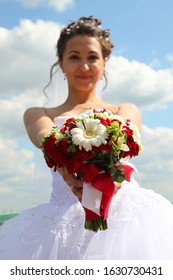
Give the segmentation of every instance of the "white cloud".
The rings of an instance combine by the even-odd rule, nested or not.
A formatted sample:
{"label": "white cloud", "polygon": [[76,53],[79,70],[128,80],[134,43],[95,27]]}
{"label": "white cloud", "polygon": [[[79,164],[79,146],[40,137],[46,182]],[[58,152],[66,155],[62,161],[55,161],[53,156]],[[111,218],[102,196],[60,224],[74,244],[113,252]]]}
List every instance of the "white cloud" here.
{"label": "white cloud", "polygon": [[136,159],[136,163],[139,169],[141,178],[142,185],[147,188],[150,188],[162,194],[172,201],[173,201],[173,193],[172,189],[173,183],[173,172],[172,174],[173,166],[173,157],[172,159],[173,151],[173,128],[169,128],[159,127],[152,129],[146,126],[143,126],[142,131],[142,140],[144,148],[142,155]]}
{"label": "white cloud", "polygon": [[156,69],[160,67],[161,67],[161,65],[160,61],[156,58],[154,58],[149,64],[151,67]]}
{"label": "white cloud", "polygon": [[[18,142],[19,138],[14,139],[12,138],[8,138],[3,135],[0,140],[0,152],[1,156],[0,167],[0,179],[1,183],[0,188],[0,213],[5,212],[15,212],[21,211],[27,208],[31,207],[36,204],[46,202],[49,200],[51,188],[50,170],[47,167],[43,159],[42,151],[29,150],[27,147],[27,139],[22,138],[26,143],[24,144],[24,148],[20,148]],[[39,163],[39,168],[35,169],[35,163]]]}
{"label": "white cloud", "polygon": [[[60,30],[60,26],[51,22],[46,22],[39,20],[35,23],[34,23],[29,20],[21,21],[20,26],[16,27],[11,30],[1,28],[0,37],[0,52],[4,54],[1,58],[0,71],[1,80],[0,87],[0,94],[1,98],[0,102],[1,118],[1,128],[4,135],[12,137],[17,137],[23,134],[26,134],[23,123],[23,113],[28,107],[37,106],[41,106],[46,99],[43,93],[43,89],[49,79],[50,66],[56,61],[55,48],[56,43]],[[63,100],[64,96],[64,83],[62,76],[60,75],[62,79],[59,83],[57,81],[58,89],[53,83],[49,90],[48,95],[50,91],[59,91],[58,101]],[[58,79],[57,74],[53,80]],[[52,103],[56,101],[53,99]]]}
{"label": "white cloud", "polygon": [[22,92],[22,91],[35,88],[43,88],[47,82],[49,77],[49,69],[51,64],[56,61],[55,52],[55,47],[57,39],[59,35],[60,30],[60,26],[54,23],[50,22],[46,22],[39,20],[35,23],[29,20],[24,20],[20,22],[20,25],[10,30],[4,28],[0,28],[0,53],[4,53],[1,57],[1,61],[0,74],[1,78],[0,91],[0,95],[7,96]]}
{"label": "white cloud", "polygon": [[18,137],[26,133],[24,128],[23,117],[24,112],[28,107],[39,106],[43,104],[43,94],[42,94],[35,90],[35,91],[31,89],[31,90],[26,91],[21,94],[17,95],[15,95],[7,99],[3,99],[0,101],[1,121],[0,119],[1,127],[1,131],[3,131],[3,136],[9,137],[11,138]]}
{"label": "white cloud", "polygon": [[167,57],[167,61],[171,63],[173,63],[173,54],[168,54]]}
{"label": "white cloud", "polygon": [[1,179],[0,196],[0,211],[18,210],[17,211],[23,208],[31,206],[31,197],[30,195],[31,191],[31,187],[33,175],[33,153],[27,149],[19,149],[16,140],[12,139],[4,138],[2,137],[0,141],[0,152],[1,156],[0,167],[1,172],[0,175]]}
{"label": "white cloud", "polygon": [[[74,0],[13,0],[13,1],[18,2],[25,6],[29,8],[36,8],[40,6],[46,5],[55,8],[58,12],[62,12],[74,6]],[[4,2],[4,0],[0,0],[0,2]],[[11,2],[10,0],[6,0],[9,2]]]}
{"label": "white cloud", "polygon": [[61,12],[67,9],[72,7],[74,3],[74,0],[48,0],[48,5],[52,6],[53,7],[58,11]]}
{"label": "white cloud", "polygon": [[172,68],[156,70],[145,64],[137,61],[130,61],[123,57],[112,57],[109,63],[108,73],[109,75],[109,85],[107,89],[107,95],[109,100],[119,102],[124,102],[124,100],[136,103],[143,109],[158,108],[163,106],[173,100],[173,96],[172,92],[173,86],[173,72]]}

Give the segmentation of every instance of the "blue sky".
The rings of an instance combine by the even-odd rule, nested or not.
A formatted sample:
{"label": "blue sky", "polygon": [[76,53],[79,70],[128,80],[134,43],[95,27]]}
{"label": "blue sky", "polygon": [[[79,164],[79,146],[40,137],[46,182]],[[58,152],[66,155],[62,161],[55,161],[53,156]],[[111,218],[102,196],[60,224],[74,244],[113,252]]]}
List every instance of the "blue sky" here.
{"label": "blue sky", "polygon": [[173,29],[173,2],[169,0],[138,0],[105,0],[90,0],[86,1],[76,0],[30,0],[6,0],[0,0],[0,46],[1,60],[0,69],[1,83],[0,87],[1,125],[3,129],[3,134],[0,141],[2,148],[1,154],[6,156],[1,164],[0,211],[19,211],[31,205],[29,197],[31,180],[34,162],[34,148],[26,136],[22,119],[23,112],[28,107],[39,103],[39,95],[48,79],[49,68],[55,57],[54,48],[61,26],[79,17],[92,15],[101,19],[103,28],[110,28],[111,38],[115,45],[109,67],[110,84],[104,97],[113,103],[128,101],[136,103],[141,110],[143,121],[142,133],[144,141],[144,152],[140,159],[136,160],[141,176],[141,186],[154,189],[173,201],[173,164],[172,160],[173,150],[172,146],[173,134]]}

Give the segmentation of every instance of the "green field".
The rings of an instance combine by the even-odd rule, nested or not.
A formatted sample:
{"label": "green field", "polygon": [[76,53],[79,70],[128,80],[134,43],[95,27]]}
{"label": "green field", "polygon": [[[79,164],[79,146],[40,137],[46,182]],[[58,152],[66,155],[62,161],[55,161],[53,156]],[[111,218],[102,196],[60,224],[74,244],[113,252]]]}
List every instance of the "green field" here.
{"label": "green field", "polygon": [[0,225],[1,225],[7,220],[16,216],[17,215],[19,214],[15,213],[10,213],[12,214],[8,213],[10,214],[1,214],[0,217]]}

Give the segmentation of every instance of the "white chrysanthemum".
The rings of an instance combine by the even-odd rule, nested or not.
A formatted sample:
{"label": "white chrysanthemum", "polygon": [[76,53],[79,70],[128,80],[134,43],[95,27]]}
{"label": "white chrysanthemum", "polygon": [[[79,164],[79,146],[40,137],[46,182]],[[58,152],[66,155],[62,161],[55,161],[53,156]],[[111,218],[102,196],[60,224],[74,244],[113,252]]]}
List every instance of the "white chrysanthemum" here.
{"label": "white chrysanthemum", "polygon": [[125,140],[124,137],[119,137],[117,141],[117,145],[120,150],[125,151],[129,151],[129,147],[125,144]]}
{"label": "white chrysanthemum", "polygon": [[79,149],[82,149],[82,147],[87,151],[92,150],[92,146],[94,146],[98,147],[102,144],[106,144],[107,143],[106,139],[108,138],[108,133],[107,135],[106,127],[103,125],[99,123],[101,122],[97,119],[92,119],[88,118],[83,120],[83,123],[81,122],[76,123],[77,127],[71,130],[72,138],[73,143],[79,146]]}

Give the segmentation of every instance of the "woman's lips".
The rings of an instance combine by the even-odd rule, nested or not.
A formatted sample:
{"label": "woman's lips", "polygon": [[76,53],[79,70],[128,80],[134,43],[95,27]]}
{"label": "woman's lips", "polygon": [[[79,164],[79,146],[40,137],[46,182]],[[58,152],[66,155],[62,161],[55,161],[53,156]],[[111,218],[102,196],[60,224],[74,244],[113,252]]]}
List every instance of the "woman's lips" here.
{"label": "woman's lips", "polygon": [[75,76],[78,78],[76,79],[85,80],[89,80],[91,77],[92,76],[80,75]]}

